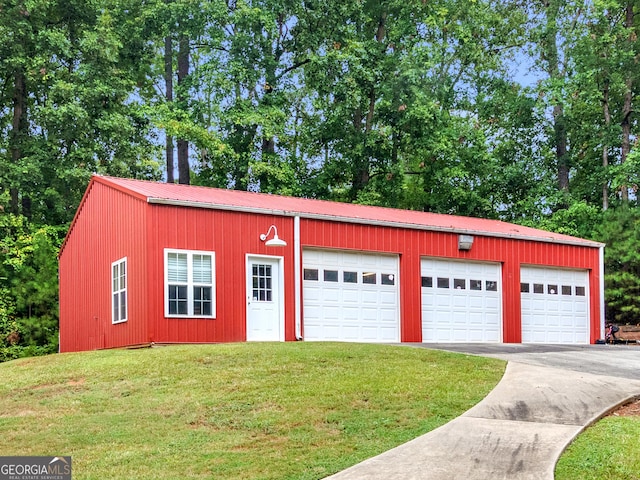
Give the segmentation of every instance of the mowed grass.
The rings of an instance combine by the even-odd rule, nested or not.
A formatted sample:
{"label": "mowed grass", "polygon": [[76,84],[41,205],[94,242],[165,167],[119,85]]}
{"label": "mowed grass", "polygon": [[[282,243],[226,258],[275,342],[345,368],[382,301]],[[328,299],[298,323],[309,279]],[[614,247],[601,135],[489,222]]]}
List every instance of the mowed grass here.
{"label": "mowed grass", "polygon": [[176,346],[139,350],[114,350],[24,359],[0,364],[0,451],[2,455],[72,455],[74,479],[320,479],[447,423],[481,400],[503,376],[504,361],[408,347],[355,344],[312,343],[244,343],[234,344]]}
{"label": "mowed grass", "polygon": [[563,454],[556,466],[555,480],[640,480],[640,445],[639,441],[640,423],[640,416],[624,417],[609,416],[602,419],[581,433]]}

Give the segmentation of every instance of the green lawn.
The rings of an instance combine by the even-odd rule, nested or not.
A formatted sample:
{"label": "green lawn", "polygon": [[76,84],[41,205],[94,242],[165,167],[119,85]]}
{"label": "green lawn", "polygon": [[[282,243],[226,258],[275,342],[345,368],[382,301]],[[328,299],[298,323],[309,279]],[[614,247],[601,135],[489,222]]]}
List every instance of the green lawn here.
{"label": "green lawn", "polygon": [[253,479],[319,479],[440,426],[475,405],[498,383],[504,371],[504,361],[415,348],[357,344],[297,343],[242,343],[91,352],[24,359],[0,364],[0,452],[4,455],[72,455],[74,479],[169,479],[188,478]]}
{"label": "green lawn", "polygon": [[624,417],[609,416],[604,418],[585,430],[570,446],[561,457],[556,467],[556,480],[640,480],[640,416]]}

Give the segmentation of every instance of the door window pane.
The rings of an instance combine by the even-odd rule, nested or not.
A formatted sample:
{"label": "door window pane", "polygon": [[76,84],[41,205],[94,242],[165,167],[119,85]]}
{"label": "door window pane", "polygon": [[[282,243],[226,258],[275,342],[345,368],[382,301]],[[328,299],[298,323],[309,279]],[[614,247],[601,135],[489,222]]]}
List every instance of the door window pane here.
{"label": "door window pane", "polygon": [[343,282],[346,283],[357,283],[357,272],[354,272],[346,271],[344,272],[343,273]]}
{"label": "door window pane", "polygon": [[395,285],[395,276],[392,274],[381,274],[381,283],[384,285]]}
{"label": "door window pane", "polygon": [[466,289],[466,280],[464,279],[454,279],[454,289]]}
{"label": "door window pane", "polygon": [[324,281],[327,282],[338,282],[338,271],[336,270],[324,270]]}
{"label": "door window pane", "polygon": [[427,277],[423,276],[422,278],[421,276],[422,287],[430,288],[433,287],[433,278],[431,277]]}
{"label": "door window pane", "polygon": [[376,284],[377,282],[377,276],[375,272],[364,272],[362,275],[362,280],[363,284]]}
{"label": "door window pane", "polygon": [[252,296],[254,301],[267,302],[272,302],[272,270],[270,265],[254,264],[252,268],[253,280],[252,278],[253,289]]}
{"label": "door window pane", "polygon": [[303,274],[304,280],[317,281],[319,277],[318,276],[318,269],[304,269],[304,273]]}
{"label": "door window pane", "polygon": [[445,278],[439,277],[437,279],[437,287],[440,288],[449,288],[449,278]]}

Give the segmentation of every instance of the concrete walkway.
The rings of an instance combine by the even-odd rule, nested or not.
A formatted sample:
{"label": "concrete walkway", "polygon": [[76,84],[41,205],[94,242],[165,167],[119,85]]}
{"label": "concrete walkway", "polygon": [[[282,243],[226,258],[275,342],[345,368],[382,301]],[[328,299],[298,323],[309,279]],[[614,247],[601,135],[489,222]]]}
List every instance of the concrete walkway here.
{"label": "concrete walkway", "polygon": [[[583,361],[582,368],[570,369],[534,364],[542,362],[538,353],[528,364],[510,360],[502,380],[484,400],[461,416],[441,427],[407,443],[327,478],[334,480],[415,480],[419,479],[438,480],[553,479],[556,461],[568,444],[586,427],[614,408],[640,395],[640,379],[591,373],[589,370],[601,368]],[[640,362],[640,349],[635,349],[631,354],[635,362]],[[503,358],[503,354],[485,351],[484,355]],[[574,366],[581,365],[573,351]]]}

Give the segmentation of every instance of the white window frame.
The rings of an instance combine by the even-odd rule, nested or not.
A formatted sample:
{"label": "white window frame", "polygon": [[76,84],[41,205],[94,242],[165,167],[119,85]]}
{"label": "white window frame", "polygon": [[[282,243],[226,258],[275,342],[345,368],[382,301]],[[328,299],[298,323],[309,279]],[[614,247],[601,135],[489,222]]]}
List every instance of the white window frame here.
{"label": "white window frame", "polygon": [[[128,266],[127,257],[124,257],[111,264],[111,285],[112,289],[111,296],[111,306],[112,324],[118,324],[128,321]],[[122,305],[121,301],[124,293],[124,300],[125,298],[124,315],[122,317]],[[117,313],[113,305],[117,297],[118,303]],[[124,286],[122,285],[120,279],[124,278]]]}
{"label": "white window frame", "polygon": [[[174,249],[165,248],[163,256],[164,264],[164,309],[166,318],[204,318],[209,319],[216,318],[216,278],[215,273],[216,269],[215,256],[215,252],[209,251]],[[168,258],[169,254],[183,254],[187,255],[187,281],[183,284],[187,286],[187,314],[170,314]],[[211,283],[194,282],[193,275],[193,259],[194,255],[202,255],[211,257]],[[211,315],[194,314],[194,287],[211,287]]]}

